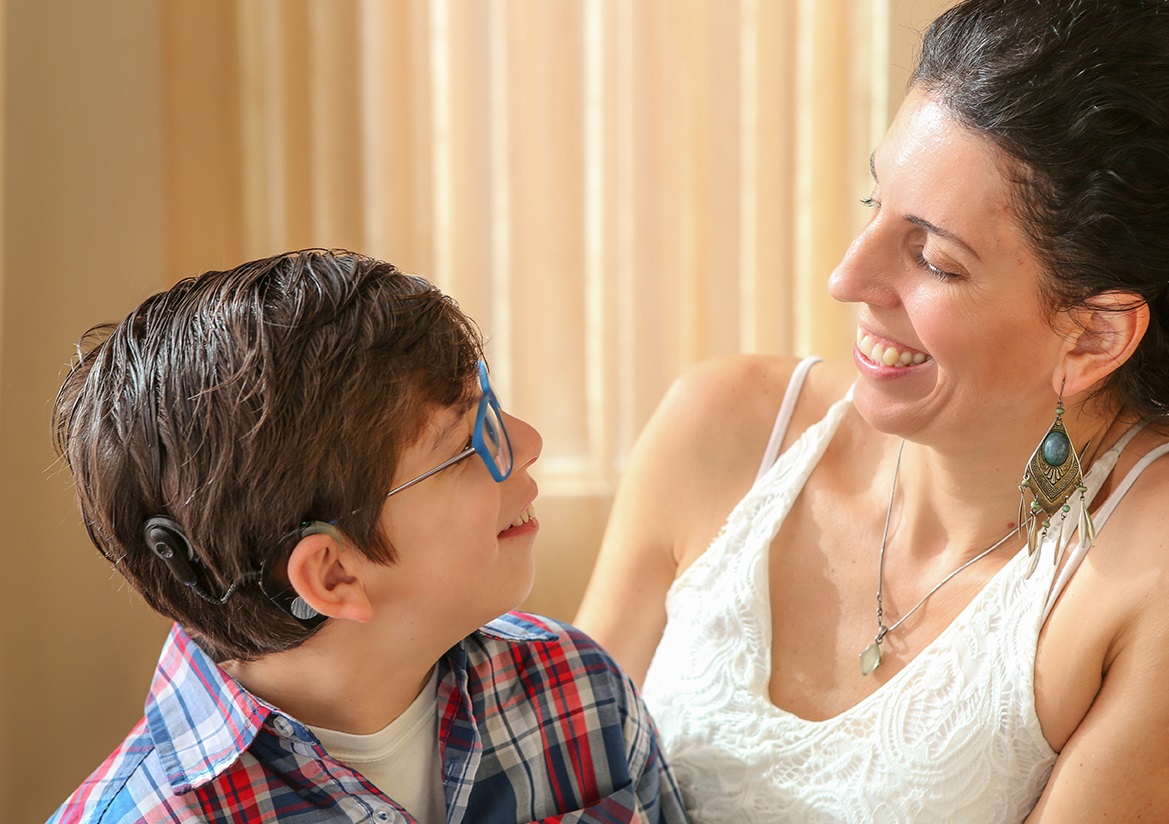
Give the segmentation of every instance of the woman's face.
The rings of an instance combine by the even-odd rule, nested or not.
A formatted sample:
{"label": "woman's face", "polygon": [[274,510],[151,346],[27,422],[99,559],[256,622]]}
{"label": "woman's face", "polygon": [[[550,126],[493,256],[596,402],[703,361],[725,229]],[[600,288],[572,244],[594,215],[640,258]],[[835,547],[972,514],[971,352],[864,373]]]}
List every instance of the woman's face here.
{"label": "woman's face", "polygon": [[916,89],[907,97],[887,135],[873,155],[872,219],[851,245],[828,284],[835,300],[858,303],[857,345],[853,355],[861,375],[853,397],[858,410],[876,429],[927,441],[988,436],[1005,425],[1047,426],[1054,407],[1053,379],[1066,341],[1052,329],[1040,292],[1041,269],[1016,218],[1000,153],[987,139],[959,125],[944,106]]}

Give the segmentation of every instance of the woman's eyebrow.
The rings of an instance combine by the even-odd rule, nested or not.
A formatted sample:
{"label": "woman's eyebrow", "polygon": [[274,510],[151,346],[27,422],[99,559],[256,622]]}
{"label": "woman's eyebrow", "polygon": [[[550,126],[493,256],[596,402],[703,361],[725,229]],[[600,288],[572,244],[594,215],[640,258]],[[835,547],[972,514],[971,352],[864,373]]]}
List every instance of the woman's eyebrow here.
{"label": "woman's eyebrow", "polygon": [[[981,263],[981,257],[973,247],[957,235],[915,215],[906,215],[906,220],[932,234],[952,242],[966,250],[977,260]],[[876,149],[870,154],[869,163],[870,172],[874,182],[879,182],[875,166],[875,157]]]}
{"label": "woman's eyebrow", "polygon": [[981,258],[975,249],[961,238],[952,232],[941,228],[930,222],[914,215],[906,215],[904,219],[915,225],[920,227],[930,233],[952,242],[961,247],[971,254],[975,259],[981,262]]}

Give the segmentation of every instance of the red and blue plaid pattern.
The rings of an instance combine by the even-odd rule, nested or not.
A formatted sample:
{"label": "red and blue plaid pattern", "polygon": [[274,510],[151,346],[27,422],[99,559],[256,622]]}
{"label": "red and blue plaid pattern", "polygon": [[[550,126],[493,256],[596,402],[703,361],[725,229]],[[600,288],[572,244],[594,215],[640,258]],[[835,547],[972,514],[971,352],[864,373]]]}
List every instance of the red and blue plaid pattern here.
{"label": "red and blue plaid pattern", "polygon": [[[606,653],[580,631],[544,618],[512,612],[480,629],[450,650],[439,663],[440,749],[449,823],[498,824],[535,821],[610,824],[621,822],[684,822],[686,818],[676,784],[659,751],[656,731],[633,685]],[[142,719],[125,740],[50,819],[50,824],[197,821],[230,822],[415,822],[413,817],[354,771],[330,757],[305,726],[242,689],[176,625],[164,646]]]}

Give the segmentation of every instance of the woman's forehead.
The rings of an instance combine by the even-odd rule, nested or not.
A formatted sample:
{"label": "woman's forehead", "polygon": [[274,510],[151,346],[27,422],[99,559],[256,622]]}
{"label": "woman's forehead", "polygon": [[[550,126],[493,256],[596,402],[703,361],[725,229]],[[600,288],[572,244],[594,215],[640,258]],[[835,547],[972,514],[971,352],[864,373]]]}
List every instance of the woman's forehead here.
{"label": "woman's forehead", "polygon": [[1008,159],[990,139],[962,125],[944,103],[916,89],[906,99],[872,159],[873,172],[880,189],[883,208],[890,207],[915,223],[940,230],[935,234],[960,242],[981,258],[984,248],[1008,245],[1014,250],[1024,239],[1016,213]]}

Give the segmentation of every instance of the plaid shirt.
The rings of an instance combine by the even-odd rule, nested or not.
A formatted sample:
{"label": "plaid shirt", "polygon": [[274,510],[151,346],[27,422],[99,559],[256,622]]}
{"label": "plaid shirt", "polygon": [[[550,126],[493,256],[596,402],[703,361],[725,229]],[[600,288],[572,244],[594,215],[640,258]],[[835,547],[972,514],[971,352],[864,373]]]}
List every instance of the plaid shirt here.
{"label": "plaid shirt", "polygon": [[[631,682],[596,644],[574,628],[535,616],[511,613],[481,628],[445,654],[438,664],[439,741],[448,821],[481,824],[524,822],[685,822],[678,787],[659,750],[656,730]],[[176,626],[165,643],[141,720],[123,742],[50,819],[50,824],[179,821],[251,822],[415,822],[413,817],[352,769],[330,757],[306,726],[245,691]]]}

